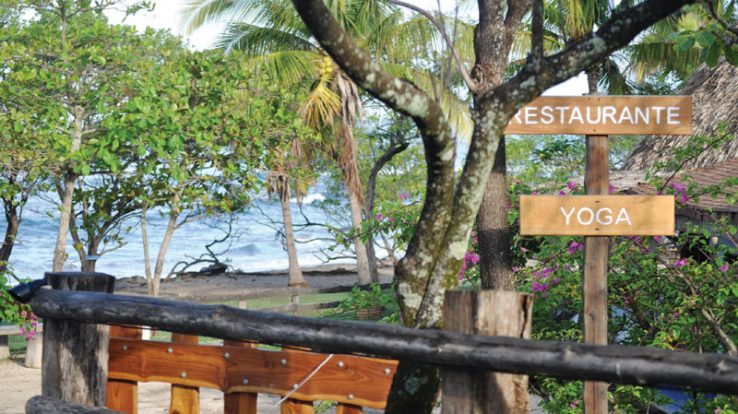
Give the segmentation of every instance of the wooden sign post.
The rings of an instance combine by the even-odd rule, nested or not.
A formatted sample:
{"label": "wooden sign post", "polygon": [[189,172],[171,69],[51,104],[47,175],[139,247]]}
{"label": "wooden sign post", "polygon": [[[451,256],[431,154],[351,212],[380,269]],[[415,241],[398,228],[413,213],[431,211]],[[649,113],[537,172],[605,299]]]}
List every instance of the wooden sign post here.
{"label": "wooden sign post", "polygon": [[[655,197],[608,196],[609,186],[608,134],[663,134],[686,135],[691,134],[692,102],[689,96],[659,97],[642,96],[636,97],[584,96],[580,97],[542,97],[521,109],[506,129],[506,134],[586,134],[586,156],[585,187],[588,197],[540,196],[521,196],[520,235],[585,235],[585,256],[583,280],[583,319],[584,343],[607,345],[608,307],[607,303],[608,235],[674,235],[674,197]],[[608,414],[607,383],[589,381],[584,384],[584,413],[589,414]]]}

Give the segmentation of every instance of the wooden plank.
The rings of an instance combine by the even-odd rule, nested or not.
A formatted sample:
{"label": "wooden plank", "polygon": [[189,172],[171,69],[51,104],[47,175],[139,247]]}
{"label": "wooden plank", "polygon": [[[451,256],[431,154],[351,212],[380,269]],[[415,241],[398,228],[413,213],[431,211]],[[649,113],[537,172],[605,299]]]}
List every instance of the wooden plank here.
{"label": "wooden plank", "polygon": [[547,135],[554,134],[603,135],[638,135],[651,134],[690,135],[692,131],[692,96],[578,96],[554,97],[546,96],[537,99],[519,110],[505,130],[505,134]]}
{"label": "wooden plank", "polygon": [[142,336],[142,329],[139,327],[127,327],[121,326],[111,325],[109,334],[111,338],[125,338],[140,339]]}
{"label": "wooden plank", "polygon": [[[529,339],[532,319],[532,296],[512,291],[491,290],[481,291],[450,291],[446,293],[444,309],[444,320],[446,329],[468,333]],[[441,413],[446,414],[494,414],[498,413],[517,414],[529,413],[528,376],[518,375],[502,373],[493,373],[455,368],[445,368],[442,372],[442,402]]]}
{"label": "wooden plank", "polygon": [[[42,396],[84,405],[99,407],[104,405],[106,401],[107,366],[108,358],[108,326],[91,324],[68,320],[45,318],[43,341],[42,370]],[[54,290],[106,292],[106,296],[114,291],[115,277],[100,273],[70,272],[60,272],[58,273],[46,273],[47,282]]]}
{"label": "wooden plank", "polygon": [[[609,246],[608,237],[585,237],[585,257],[583,277],[583,327],[585,343],[597,345],[607,345],[608,321],[608,287],[607,278]],[[607,136],[588,136],[586,140],[587,149],[586,154],[585,185],[587,194],[598,195],[607,195],[609,191],[609,153]],[[583,396],[585,414],[608,414],[607,383],[588,381],[584,383]],[[656,206],[651,206],[650,214],[634,213],[634,218],[644,216],[652,220],[665,217],[673,233],[674,221],[674,197],[665,197],[666,206],[660,209]],[[617,201],[627,196],[614,196]],[[629,209],[631,204],[626,203]]]}
{"label": "wooden plank", "polygon": [[[219,389],[226,393],[246,392],[257,393],[285,394],[325,359],[327,355],[295,350],[283,351],[269,351],[229,346],[216,346],[162,343],[115,338],[111,341],[109,377],[143,382],[157,381],[189,386],[199,386]],[[296,399],[307,401],[330,400],[383,409],[398,362],[391,360],[344,355],[336,355],[292,396]],[[186,377],[181,376],[182,371],[186,371]]]}
{"label": "wooden plank", "polygon": [[675,231],[674,196],[622,196],[608,195],[564,196],[520,195],[520,235],[575,235],[608,236],[643,235],[660,236],[673,235]]}
{"label": "wooden plank", "polygon": [[137,414],[138,402],[138,389],[136,381],[132,381],[112,379],[109,378],[107,384],[106,406],[112,410],[122,412],[128,414]]}
{"label": "wooden plank", "polygon": [[312,402],[302,401],[295,399],[288,399],[282,403],[280,407],[280,414],[313,414],[314,412],[313,406]]}
{"label": "wooden plank", "polygon": [[[171,389],[171,396],[169,414],[200,414],[200,395],[199,388],[195,386],[172,384]],[[198,336],[176,333],[172,333],[171,344],[182,344],[197,345],[199,341]],[[179,366],[178,375],[182,378],[186,378],[189,374],[190,369],[185,366]],[[173,351],[173,346],[167,349],[167,352],[171,354]]]}
{"label": "wooden plank", "polygon": [[336,410],[336,414],[361,414],[365,411],[363,411],[363,407],[354,405],[340,403],[340,404],[337,405]]}

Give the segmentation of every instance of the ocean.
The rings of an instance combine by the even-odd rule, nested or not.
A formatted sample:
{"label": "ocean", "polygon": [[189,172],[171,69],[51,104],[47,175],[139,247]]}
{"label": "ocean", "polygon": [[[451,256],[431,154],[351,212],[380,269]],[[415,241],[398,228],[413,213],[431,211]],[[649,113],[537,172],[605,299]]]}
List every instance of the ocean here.
{"label": "ocean", "polygon": [[[254,201],[254,207],[237,215],[232,227],[240,236],[232,240],[228,251],[219,256],[220,260],[231,266],[233,270],[250,271],[280,270],[288,267],[287,254],[275,229],[283,221],[279,201],[261,196]],[[12,268],[19,277],[38,278],[51,269],[58,222],[58,210],[56,205],[47,200],[50,196],[31,198],[24,209],[18,237],[10,259]],[[117,277],[144,276],[143,246],[138,217],[125,223],[122,233],[123,246],[102,255],[96,265],[96,271],[108,273]],[[205,245],[217,238],[221,238],[224,233],[211,227],[216,220],[207,218],[183,226],[176,231],[167,254],[163,274],[164,278],[175,264],[183,260],[191,261],[191,257],[197,257],[206,252]],[[314,266],[322,264],[324,259],[320,251],[329,247],[331,236],[323,227],[310,226],[296,234],[297,239],[304,243],[297,243],[298,259],[301,266]],[[164,232],[167,218],[155,210],[148,213],[148,234],[153,267]],[[302,199],[302,211],[311,222],[330,222],[335,225],[336,216],[329,217],[312,202],[322,201],[325,197],[316,190]],[[69,236],[65,270],[80,270],[80,261]],[[295,225],[306,223],[293,199],[291,205]],[[348,224],[348,211],[335,212],[340,220]],[[6,221],[0,216],[0,230],[4,234]],[[213,246],[215,252],[222,250],[228,243]],[[197,270],[209,264],[194,265],[189,270]],[[346,263],[352,260],[343,258],[332,263]],[[340,248],[335,254],[341,254]]]}

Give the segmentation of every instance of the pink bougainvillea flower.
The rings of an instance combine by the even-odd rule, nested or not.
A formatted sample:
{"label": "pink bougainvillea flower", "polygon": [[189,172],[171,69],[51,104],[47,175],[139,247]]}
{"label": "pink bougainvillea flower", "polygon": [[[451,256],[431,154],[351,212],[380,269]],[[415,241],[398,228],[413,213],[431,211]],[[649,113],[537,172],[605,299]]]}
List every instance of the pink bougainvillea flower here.
{"label": "pink bougainvillea flower", "polygon": [[719,267],[720,272],[725,273],[729,270],[729,265],[726,263]]}
{"label": "pink bougainvillea flower", "polygon": [[569,246],[567,250],[569,254],[574,254],[579,251],[583,251],[584,247],[584,245],[575,241],[572,241]]}
{"label": "pink bougainvillea flower", "polygon": [[562,196],[567,194],[568,193],[564,190],[560,190],[562,191],[559,191],[559,195],[563,195]]}
{"label": "pink bougainvillea flower", "polygon": [[569,181],[567,184],[567,188],[571,190],[577,187],[578,184],[577,183],[573,181]]}
{"label": "pink bougainvillea flower", "polygon": [[524,247],[521,247],[520,250],[523,253],[527,253],[528,251],[529,250]]}
{"label": "pink bougainvillea flower", "polygon": [[681,258],[683,259],[676,260],[674,263],[674,267],[680,268],[688,264],[688,263],[687,259]]}
{"label": "pink bougainvillea flower", "polygon": [[383,219],[383,215],[381,213],[377,213],[376,215],[376,219],[378,220],[382,220]]}
{"label": "pink bougainvillea flower", "polygon": [[617,191],[615,186],[611,183],[608,186],[608,190],[609,194],[613,194]]}
{"label": "pink bougainvillea flower", "polygon": [[465,254],[465,262],[468,264],[476,264],[478,263],[480,259],[478,254],[474,252],[468,252],[466,253]]}

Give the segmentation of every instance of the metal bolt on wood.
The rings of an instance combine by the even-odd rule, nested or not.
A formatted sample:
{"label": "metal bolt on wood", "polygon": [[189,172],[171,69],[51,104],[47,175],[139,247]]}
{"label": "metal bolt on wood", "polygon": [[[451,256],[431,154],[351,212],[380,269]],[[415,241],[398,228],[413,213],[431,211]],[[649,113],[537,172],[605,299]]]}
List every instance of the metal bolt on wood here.
{"label": "metal bolt on wood", "polygon": [[183,371],[180,373],[180,377],[185,378],[187,377],[187,373]]}
{"label": "metal bolt on wood", "polygon": [[344,368],[345,364],[343,361],[338,361],[337,366],[340,368]]}
{"label": "metal bolt on wood", "polygon": [[228,359],[230,358],[230,354],[227,352],[225,352],[224,355],[224,359]]}
{"label": "metal bolt on wood", "polygon": [[348,394],[347,398],[349,399],[347,400],[352,400],[354,399],[354,395],[352,394]]}
{"label": "metal bolt on wood", "polygon": [[123,351],[127,351],[128,350],[128,346],[127,345],[123,345],[122,348]]}
{"label": "metal bolt on wood", "polygon": [[295,391],[296,390],[300,387],[299,386],[296,382],[295,385],[294,383],[292,387]]}
{"label": "metal bolt on wood", "polygon": [[171,354],[172,352],[173,354],[173,349],[172,347],[168,347],[167,349],[167,353]]}
{"label": "metal bolt on wood", "polygon": [[391,369],[389,368],[384,368],[384,374],[386,375],[390,375],[391,373]]}
{"label": "metal bolt on wood", "polygon": [[287,365],[287,361],[286,359],[282,359],[281,358],[280,363],[282,366],[286,366]]}
{"label": "metal bolt on wood", "polygon": [[243,385],[247,385],[249,384],[249,380],[246,378],[245,377],[242,381]]}

